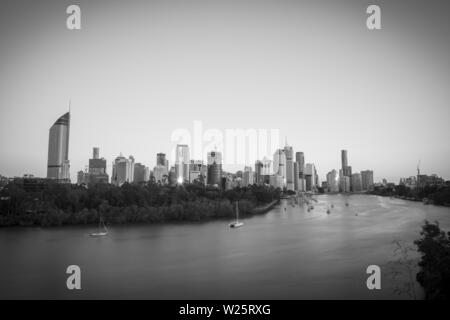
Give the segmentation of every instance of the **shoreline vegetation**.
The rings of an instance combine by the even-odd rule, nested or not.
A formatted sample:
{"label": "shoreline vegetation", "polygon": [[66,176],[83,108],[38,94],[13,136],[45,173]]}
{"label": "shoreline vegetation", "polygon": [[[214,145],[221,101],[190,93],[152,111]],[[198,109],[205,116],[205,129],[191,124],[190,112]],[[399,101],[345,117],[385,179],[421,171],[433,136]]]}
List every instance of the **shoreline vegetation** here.
{"label": "shoreline vegetation", "polygon": [[420,188],[410,188],[406,186],[402,185],[397,185],[395,186],[377,187],[372,191],[366,193],[368,194],[381,196],[386,197],[392,197],[400,199],[418,202],[422,202],[427,205],[431,204],[435,205],[440,206],[450,207],[450,186],[441,186],[433,185],[427,186]]}
{"label": "shoreline vegetation", "polygon": [[93,225],[98,224],[100,216],[108,225],[121,225],[128,224],[201,221],[223,218],[230,219],[235,217],[235,204],[238,200],[240,216],[245,217],[265,213],[274,207],[280,200],[281,190],[268,186],[252,186],[223,191],[217,188],[195,183],[178,186],[165,186],[151,182],[142,184],[125,184],[119,187],[108,184],[98,184],[91,186],[87,189],[81,186],[65,184],[51,184],[47,189],[37,192],[28,192],[20,185],[10,184],[0,192],[0,227],[47,227],[71,225]]}

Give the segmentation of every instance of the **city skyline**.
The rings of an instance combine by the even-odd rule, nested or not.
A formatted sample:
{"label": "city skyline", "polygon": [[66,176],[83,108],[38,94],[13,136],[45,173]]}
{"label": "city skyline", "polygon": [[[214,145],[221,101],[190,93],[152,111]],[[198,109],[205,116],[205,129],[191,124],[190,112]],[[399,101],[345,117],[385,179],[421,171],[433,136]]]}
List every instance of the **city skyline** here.
{"label": "city skyline", "polygon": [[[6,3],[1,13],[2,59],[0,63],[0,132],[3,155],[0,160],[0,175],[19,176],[27,173],[45,177],[49,127],[59,115],[67,111],[68,100],[72,99],[70,158],[71,177],[84,168],[92,147],[100,146],[110,174],[112,161],[121,151],[150,167],[154,166],[154,155],[159,152],[169,155],[176,142],[171,141],[171,133],[178,128],[192,129],[193,120],[201,120],[208,129],[247,128],[280,129],[280,137],[288,136],[294,149],[304,151],[307,162],[315,162],[321,181],[331,169],[340,169],[339,151],[348,149],[354,172],[373,168],[376,182],[385,179],[394,182],[415,174],[417,164],[420,159],[422,172],[450,178],[448,137],[450,129],[446,122],[450,115],[450,97],[446,85],[450,80],[450,64],[445,53],[450,48],[445,36],[450,29],[442,6],[428,7],[423,3],[408,1],[382,4],[383,29],[373,33],[365,27],[365,5],[355,1],[344,4],[329,1],[324,4],[283,2],[282,6],[264,2],[256,7],[244,0],[237,11],[233,4],[217,3],[206,6],[201,0],[187,5],[152,1],[127,7],[116,0],[103,4],[79,1],[83,15],[82,30],[67,31],[64,23],[66,4],[54,0],[28,4],[29,10],[24,11],[13,2]],[[417,19],[404,11],[404,5],[423,15],[423,19]],[[433,25],[424,22],[432,16]],[[237,171],[224,164],[224,170]]]}
{"label": "city skyline", "polygon": [[[48,145],[47,178],[65,180],[72,178],[72,183],[82,173],[87,175],[91,173],[91,162],[95,159],[96,161],[101,160],[105,162],[101,167],[103,171],[102,174],[108,176],[107,172],[108,162],[106,158],[99,159],[99,147],[93,147],[93,158],[89,160],[90,166],[84,166],[86,171],[74,169],[77,174],[70,175],[69,144],[71,111],[61,115],[49,129]],[[189,164],[193,161],[201,161],[203,164],[203,159],[198,159],[192,160],[190,156],[190,146],[187,144],[177,144],[175,148],[175,160],[171,162],[166,159],[166,154],[161,152],[156,153],[156,160],[153,167],[151,162],[147,168],[148,161],[143,161],[144,165],[139,162],[135,162],[133,154],[129,154],[130,164],[127,164],[127,178],[123,177],[122,182],[117,184],[117,178],[115,173],[115,169],[118,159],[122,159],[124,164],[129,160],[121,153],[111,163],[111,183],[120,185],[124,182],[129,182],[133,181],[135,164],[146,168],[152,172],[151,168],[157,169],[161,164],[161,160],[165,162],[166,170],[167,175],[171,168],[174,168],[177,183],[190,182],[189,177]],[[283,184],[290,190],[294,188],[294,182],[286,172],[286,167],[290,165],[289,173],[294,174],[295,170],[294,165],[303,164],[303,166],[297,169],[306,171],[308,166],[312,166],[315,175],[317,173],[315,163],[305,163],[305,156],[303,151],[295,151],[295,162],[292,162],[294,158],[294,148],[287,143],[287,136],[284,148],[278,148],[273,155],[273,166],[271,174],[279,174],[284,180]],[[373,179],[373,171],[368,169],[355,170],[352,175],[352,167],[348,162],[348,150],[340,149],[341,167],[339,176],[348,176],[351,182],[355,174],[361,175],[366,172],[372,172],[372,183],[386,181],[396,183],[398,181],[389,181],[385,178],[381,178],[379,181]],[[320,180],[329,183],[329,173],[336,171],[333,167],[330,172],[324,173],[321,179],[321,175],[317,175],[317,187]],[[248,167],[247,162],[242,168],[237,164],[238,169],[233,171],[225,170],[222,171],[222,161],[220,172],[234,172],[245,171]],[[205,153],[208,164],[210,160],[210,154],[216,153],[220,154],[220,162],[222,157],[222,151],[211,151]],[[268,159],[266,155],[261,159],[257,159],[253,164],[249,163],[250,167],[255,166],[263,160]],[[399,178],[399,182],[407,178],[415,177],[415,174],[410,174]],[[14,177],[28,175],[35,175],[32,173],[27,172]],[[299,173],[301,178],[304,171],[299,171],[295,176]],[[276,160],[282,155],[284,160]],[[56,172],[54,168],[59,168],[61,172]],[[415,170],[419,170],[420,161]],[[81,179],[85,180],[86,176]]]}

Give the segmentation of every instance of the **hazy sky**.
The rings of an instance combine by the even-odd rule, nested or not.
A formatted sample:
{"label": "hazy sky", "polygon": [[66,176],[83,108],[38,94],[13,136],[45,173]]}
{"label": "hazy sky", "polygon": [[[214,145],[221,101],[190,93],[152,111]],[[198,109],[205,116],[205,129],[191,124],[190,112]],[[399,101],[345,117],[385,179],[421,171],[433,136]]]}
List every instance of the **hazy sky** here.
{"label": "hazy sky", "polygon": [[[70,98],[72,102],[70,147],[71,177],[76,182],[76,172],[83,169],[91,156],[93,146],[100,146],[100,155],[108,159],[108,172],[111,173],[111,162],[121,152],[151,167],[155,165],[157,152],[170,153],[174,144],[170,135],[178,128],[193,130],[193,120],[202,121],[204,129],[279,129],[282,143],[285,135],[295,151],[303,151],[307,162],[315,163],[322,181],[327,171],[340,168],[340,150],[345,148],[354,171],[373,169],[376,181],[384,178],[397,182],[400,177],[414,175],[419,158],[423,173],[436,173],[450,179],[449,117],[450,113],[450,25],[448,1],[216,1],[116,1],[109,0],[69,1],[39,1],[3,0],[0,16],[0,175],[16,176],[28,173],[46,176],[49,128],[68,108]],[[82,30],[71,31],[66,28],[66,7],[71,4],[79,4],[82,12]],[[366,9],[369,4],[378,4],[381,8],[382,30],[369,31],[366,27]]]}

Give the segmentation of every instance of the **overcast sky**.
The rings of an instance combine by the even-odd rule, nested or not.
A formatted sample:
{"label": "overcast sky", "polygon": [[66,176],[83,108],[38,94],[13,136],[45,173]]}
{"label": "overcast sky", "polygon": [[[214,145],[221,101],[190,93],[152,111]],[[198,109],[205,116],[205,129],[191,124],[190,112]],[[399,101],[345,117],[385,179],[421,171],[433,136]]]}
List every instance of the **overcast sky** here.
{"label": "overcast sky", "polygon": [[[46,175],[48,144],[48,130],[57,118],[67,111],[70,98],[72,102],[70,144],[71,178],[75,181],[77,171],[85,168],[95,146],[100,147],[100,155],[108,159],[108,172],[111,173],[111,162],[121,152],[151,167],[155,165],[157,152],[170,153],[174,144],[170,135],[178,128],[193,130],[193,120],[202,121],[204,129],[215,128],[220,130],[240,128],[279,129],[282,145],[285,135],[295,151],[303,151],[307,162],[315,163],[322,181],[327,171],[340,168],[340,149],[347,149],[349,163],[355,171],[373,169],[377,181],[383,178],[396,182],[400,177],[414,175],[419,158],[423,173],[436,173],[450,179],[450,128],[449,124],[450,108],[450,30],[449,7],[445,1],[190,1],[97,1],[36,1],[2,0],[0,20],[0,175],[20,176],[27,172],[41,177]],[[82,30],[70,31],[66,28],[66,7],[71,4],[79,4],[82,12]],[[366,9],[369,4],[378,4],[381,8],[382,30],[369,31],[366,27]]]}

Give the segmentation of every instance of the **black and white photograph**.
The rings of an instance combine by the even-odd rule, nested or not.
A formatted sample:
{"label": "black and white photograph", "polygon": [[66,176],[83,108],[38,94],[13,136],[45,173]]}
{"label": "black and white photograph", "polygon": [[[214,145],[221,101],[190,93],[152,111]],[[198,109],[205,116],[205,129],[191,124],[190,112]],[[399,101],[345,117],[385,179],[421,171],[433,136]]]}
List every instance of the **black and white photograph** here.
{"label": "black and white photograph", "polygon": [[108,0],[5,0],[0,5],[0,300],[125,300],[178,301],[168,308],[177,320],[193,316],[200,319],[239,315],[267,319],[276,312],[276,301],[327,300],[448,300],[450,296],[450,2],[442,0]]}

